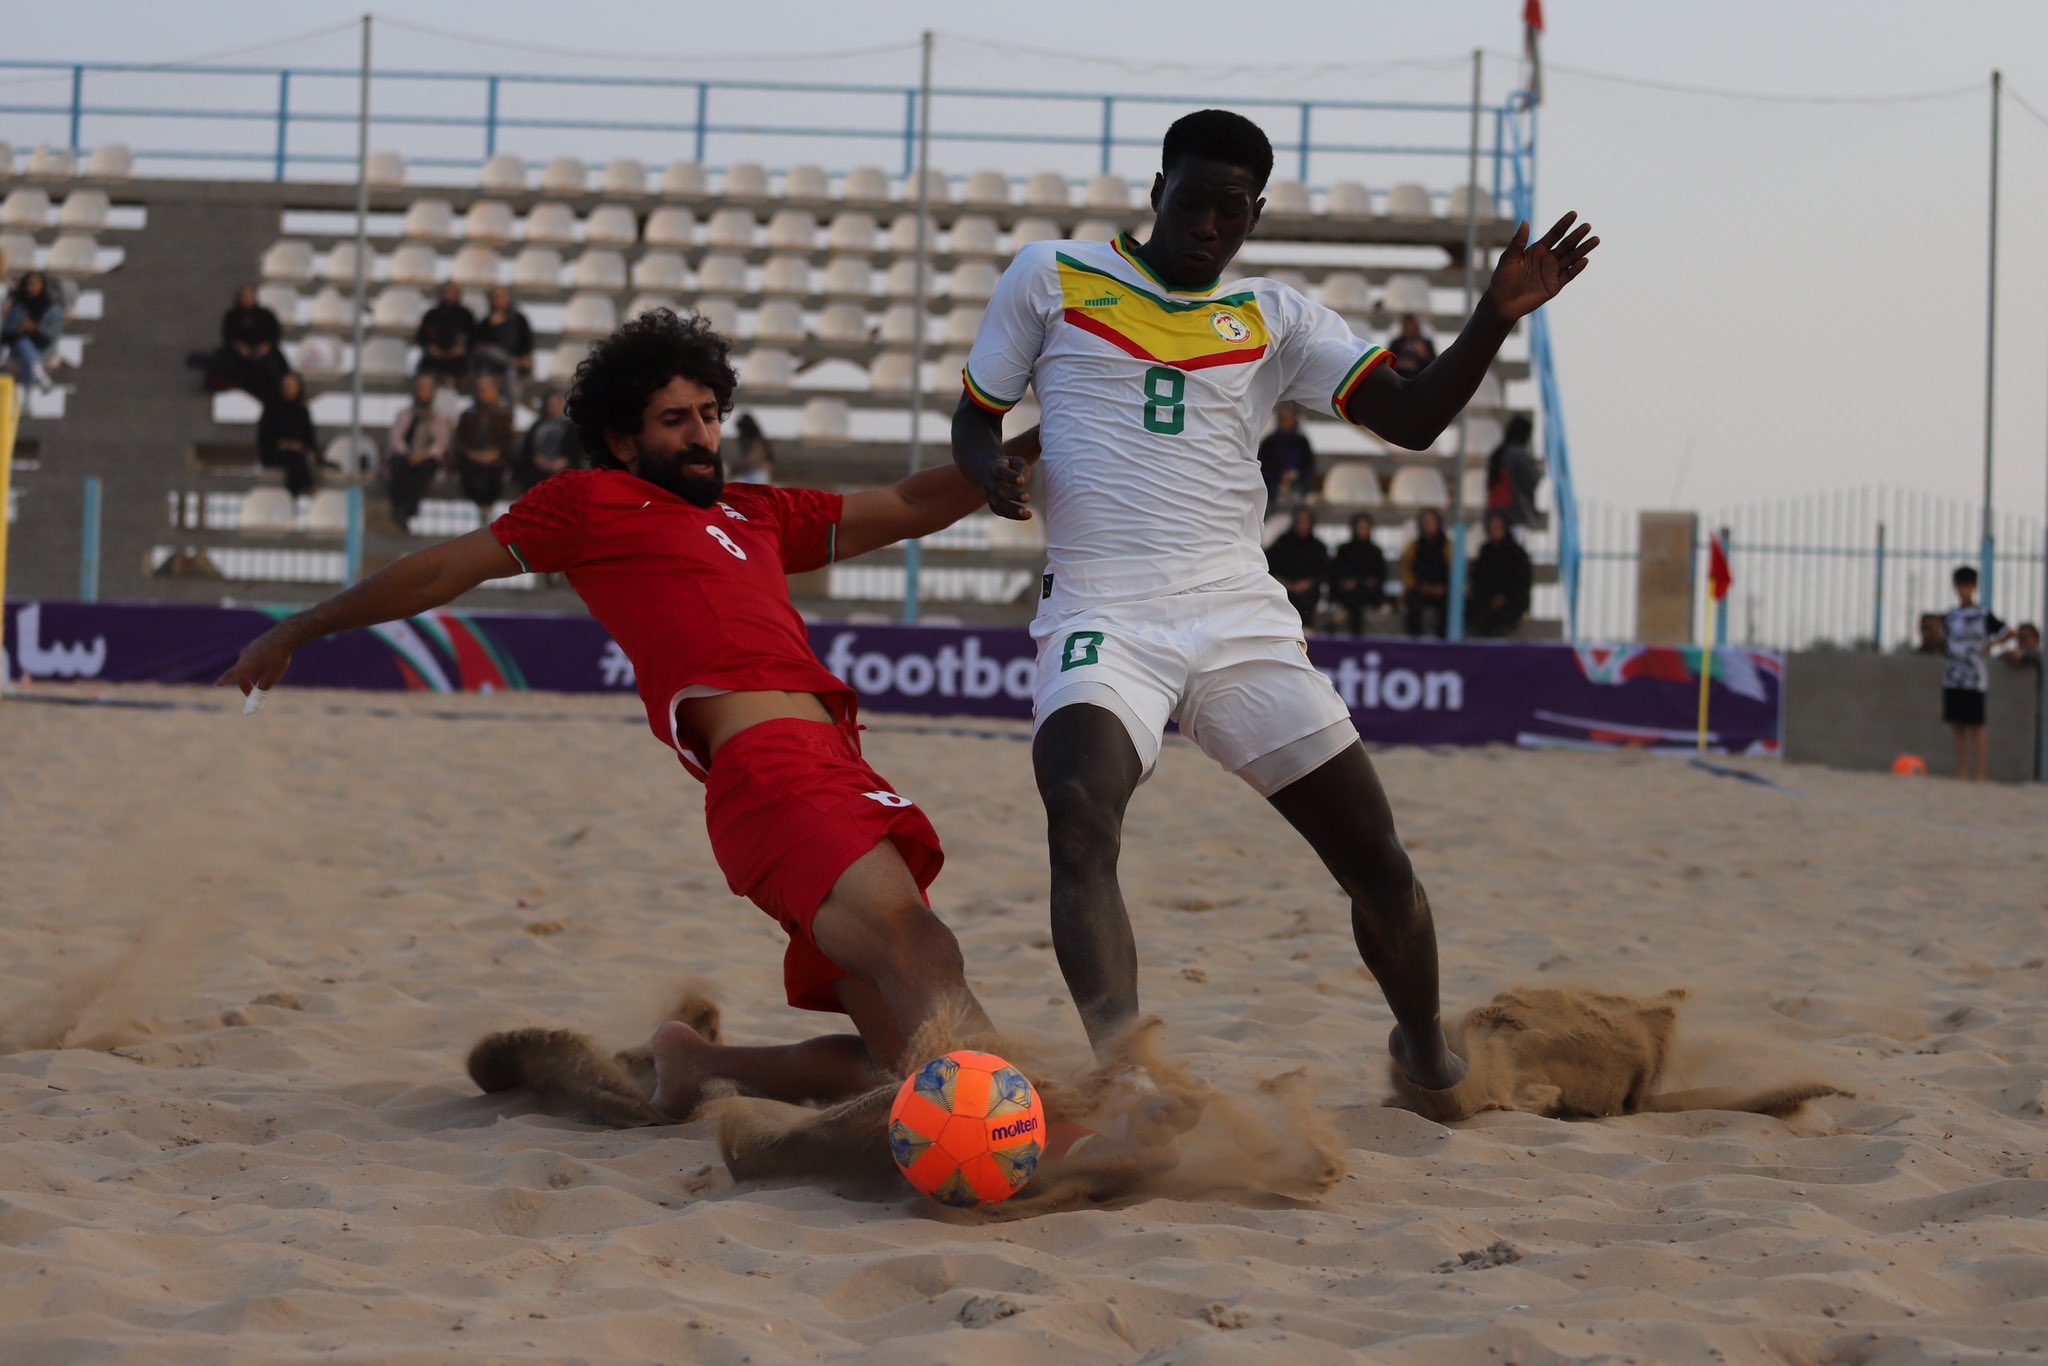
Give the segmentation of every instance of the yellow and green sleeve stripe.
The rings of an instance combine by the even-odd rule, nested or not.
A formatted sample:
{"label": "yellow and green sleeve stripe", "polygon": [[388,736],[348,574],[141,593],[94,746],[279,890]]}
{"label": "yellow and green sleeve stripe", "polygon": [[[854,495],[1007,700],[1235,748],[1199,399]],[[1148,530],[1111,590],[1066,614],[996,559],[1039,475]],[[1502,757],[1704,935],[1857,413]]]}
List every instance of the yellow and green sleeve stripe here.
{"label": "yellow and green sleeve stripe", "polygon": [[966,392],[971,400],[979,407],[993,414],[1001,415],[1013,408],[1020,399],[1003,400],[993,395],[977,383],[970,370],[963,367],[962,376]]}
{"label": "yellow and green sleeve stripe", "polygon": [[1347,403],[1371,371],[1382,364],[1392,362],[1391,353],[1379,346],[1371,346],[1350,369],[1336,387],[1333,393],[1332,403],[1335,416],[1359,426],[1348,414]]}

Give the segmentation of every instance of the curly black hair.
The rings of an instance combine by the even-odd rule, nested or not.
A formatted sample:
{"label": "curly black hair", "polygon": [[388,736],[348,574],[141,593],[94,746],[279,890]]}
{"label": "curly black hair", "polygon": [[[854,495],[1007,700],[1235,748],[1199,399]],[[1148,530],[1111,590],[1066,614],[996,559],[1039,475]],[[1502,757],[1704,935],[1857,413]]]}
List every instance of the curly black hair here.
{"label": "curly black hair", "polygon": [[1258,125],[1236,112],[1207,108],[1182,116],[1169,127],[1163,140],[1161,170],[1169,176],[1183,156],[1215,161],[1252,171],[1261,190],[1270,179],[1274,158],[1270,141]]}
{"label": "curly black hair", "polygon": [[606,441],[606,432],[639,433],[648,401],[655,392],[678,377],[690,379],[712,390],[722,417],[730,411],[737,378],[730,361],[731,342],[697,314],[682,316],[662,307],[638,315],[595,346],[576,369],[565,412],[580,433],[583,447],[598,468],[622,468]]}

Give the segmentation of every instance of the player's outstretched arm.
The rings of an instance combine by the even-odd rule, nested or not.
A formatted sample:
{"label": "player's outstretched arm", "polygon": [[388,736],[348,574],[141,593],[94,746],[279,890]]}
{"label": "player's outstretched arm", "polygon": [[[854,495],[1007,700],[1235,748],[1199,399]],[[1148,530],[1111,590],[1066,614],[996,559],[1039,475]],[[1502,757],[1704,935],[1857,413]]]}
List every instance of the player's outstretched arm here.
{"label": "player's outstretched arm", "polygon": [[[983,507],[987,500],[982,488],[954,466],[941,466],[921,471],[893,485],[847,496],[837,534],[837,559],[844,560],[900,541],[927,535],[951,525]],[[1013,480],[1018,506],[1028,503],[1028,467],[1039,455],[1037,427],[997,447],[1004,480]]]}
{"label": "player's outstretched arm", "polygon": [[[1001,439],[1002,416],[978,406],[964,390],[951,423],[953,460],[960,473],[975,486],[992,512],[1013,520],[1029,520],[1028,473]],[[1031,450],[1035,459],[1037,448],[1034,428]]]}
{"label": "player's outstretched arm", "polygon": [[402,557],[362,582],[321,603],[278,623],[248,646],[214,686],[237,685],[243,693],[274,687],[288,669],[292,654],[300,646],[338,632],[405,618],[442,606],[489,579],[508,577],[524,571],[486,527]]}
{"label": "player's outstretched arm", "polygon": [[1529,224],[1521,223],[1496,265],[1489,285],[1457,339],[1415,377],[1404,379],[1382,364],[1354,391],[1346,406],[1346,417],[1395,444],[1417,451],[1429,447],[1467,405],[1516,322],[1552,299],[1585,270],[1588,256],[1601,242],[1574,213],[1567,213],[1541,238],[1531,243]]}

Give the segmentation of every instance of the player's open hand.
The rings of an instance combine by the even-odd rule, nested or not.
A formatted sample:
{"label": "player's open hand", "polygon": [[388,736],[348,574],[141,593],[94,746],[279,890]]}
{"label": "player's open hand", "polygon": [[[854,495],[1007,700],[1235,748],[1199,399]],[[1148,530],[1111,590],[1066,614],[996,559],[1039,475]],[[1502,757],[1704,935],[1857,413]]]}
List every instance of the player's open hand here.
{"label": "player's open hand", "polygon": [[1513,322],[1539,309],[1586,269],[1587,258],[1601,240],[1590,234],[1590,224],[1578,223],[1576,212],[1568,212],[1540,239],[1531,244],[1529,223],[1520,223],[1508,247],[1501,253],[1487,293],[1507,321]]}
{"label": "player's open hand", "polygon": [[1006,448],[1002,454],[981,467],[977,481],[991,511],[997,515],[1012,520],[1031,520],[1028,463],[1022,456]]}
{"label": "player's open hand", "polygon": [[216,682],[215,687],[234,685],[246,696],[254,689],[267,691],[276,686],[288,669],[292,655],[291,647],[267,632],[246,647],[235,662]]}

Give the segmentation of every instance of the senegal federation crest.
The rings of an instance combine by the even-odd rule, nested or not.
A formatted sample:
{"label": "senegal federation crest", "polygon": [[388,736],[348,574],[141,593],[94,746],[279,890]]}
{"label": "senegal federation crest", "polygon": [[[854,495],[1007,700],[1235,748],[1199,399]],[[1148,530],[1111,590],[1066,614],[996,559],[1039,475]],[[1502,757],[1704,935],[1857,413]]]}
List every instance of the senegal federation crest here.
{"label": "senegal federation crest", "polygon": [[1220,309],[1212,313],[1210,320],[1212,327],[1219,336],[1227,342],[1238,343],[1246,341],[1251,335],[1249,327],[1235,313],[1228,310]]}

